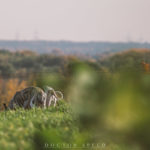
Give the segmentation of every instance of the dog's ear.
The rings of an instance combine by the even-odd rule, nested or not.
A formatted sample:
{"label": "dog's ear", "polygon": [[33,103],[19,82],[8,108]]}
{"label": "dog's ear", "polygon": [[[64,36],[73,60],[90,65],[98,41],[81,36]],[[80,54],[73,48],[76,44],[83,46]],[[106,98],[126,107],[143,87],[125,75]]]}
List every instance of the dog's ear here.
{"label": "dog's ear", "polygon": [[59,99],[63,99],[63,96],[62,92],[58,91],[55,91],[56,94],[58,99],[61,100]]}
{"label": "dog's ear", "polygon": [[8,109],[5,103],[3,105],[6,111]]}

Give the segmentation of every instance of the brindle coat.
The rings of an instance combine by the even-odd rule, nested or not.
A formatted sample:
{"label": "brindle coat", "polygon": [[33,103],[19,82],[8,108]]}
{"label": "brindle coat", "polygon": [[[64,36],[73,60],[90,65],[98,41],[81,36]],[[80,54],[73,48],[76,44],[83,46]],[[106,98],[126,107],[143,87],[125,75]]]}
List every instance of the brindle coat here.
{"label": "brindle coat", "polygon": [[17,91],[13,98],[11,100],[8,106],[9,109],[16,109],[16,107],[23,107],[25,109],[29,109],[35,106],[42,107],[46,107],[46,94],[41,88],[35,87],[29,87],[27,88],[26,88],[20,91]]}

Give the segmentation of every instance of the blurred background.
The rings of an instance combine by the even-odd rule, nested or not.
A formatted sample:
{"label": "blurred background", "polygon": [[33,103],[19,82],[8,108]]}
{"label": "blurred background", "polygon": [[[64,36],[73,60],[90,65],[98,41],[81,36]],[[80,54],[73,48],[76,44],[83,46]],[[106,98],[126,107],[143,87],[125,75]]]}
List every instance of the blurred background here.
{"label": "blurred background", "polygon": [[[44,130],[36,132],[30,137],[34,140],[34,149],[43,149],[38,146],[44,144],[45,142],[64,143],[70,142],[79,144],[80,146],[86,143],[101,143],[101,146],[92,148],[111,150],[146,150],[150,149],[150,100],[150,30],[149,28],[150,24],[149,16],[150,12],[150,1],[148,0],[88,0],[15,0],[11,1],[7,0],[0,0],[0,96],[0,111],[4,110],[3,103],[8,104],[12,97],[17,91],[29,86],[37,86],[43,88],[47,85],[63,92],[65,105],[61,104],[61,107],[51,111],[62,110],[66,110],[63,112],[70,115],[64,119],[62,124],[68,126],[63,129],[59,128],[62,123],[58,123],[59,131],[51,125],[51,128],[47,127],[48,121],[44,122]],[[85,148],[92,149],[91,145]],[[34,128],[39,128],[37,123]],[[0,140],[0,144],[4,142]]]}

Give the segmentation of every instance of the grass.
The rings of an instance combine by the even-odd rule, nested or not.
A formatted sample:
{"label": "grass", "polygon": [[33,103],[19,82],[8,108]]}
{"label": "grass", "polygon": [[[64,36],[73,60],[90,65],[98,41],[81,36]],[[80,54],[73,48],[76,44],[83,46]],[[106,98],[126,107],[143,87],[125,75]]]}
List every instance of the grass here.
{"label": "grass", "polygon": [[[93,150],[96,148],[92,148],[92,144],[99,150],[142,150],[138,146],[134,145],[130,145],[127,143],[122,141],[120,135],[115,137],[113,132],[109,132],[99,126],[99,127],[92,125],[90,128],[85,126],[85,122],[80,122],[78,117],[72,111],[71,106],[67,103],[63,101],[59,101],[59,106],[54,107],[52,106],[46,109],[35,108],[28,110],[19,109],[15,111],[6,111],[0,112],[0,150],[32,150],[30,149],[37,150],[49,150],[47,149],[55,150],[68,149],[73,150],[74,144],[77,144],[79,150],[83,149],[83,145],[86,150]],[[99,147],[96,146],[98,142]],[[88,147],[87,144],[91,144]],[[105,144],[105,147],[102,145]]]}
{"label": "grass", "polygon": [[[17,150],[32,149],[43,149],[45,144],[43,140],[47,135],[44,134],[50,132],[54,133],[55,135],[55,131],[63,133],[63,138],[64,138],[69,135],[71,139],[71,137],[73,133],[76,129],[73,122],[74,122],[72,114],[69,105],[64,102],[61,102],[59,106],[55,107],[51,107],[47,109],[33,108],[35,109],[27,110],[19,109],[16,111],[11,111],[1,112],[0,115],[0,149],[5,150],[14,150],[19,149]],[[50,143],[51,141],[52,143],[51,137],[48,137],[47,141]],[[60,140],[58,136],[58,139],[55,139],[55,141]],[[42,142],[44,143],[39,143]],[[40,145],[41,147],[38,146]]]}

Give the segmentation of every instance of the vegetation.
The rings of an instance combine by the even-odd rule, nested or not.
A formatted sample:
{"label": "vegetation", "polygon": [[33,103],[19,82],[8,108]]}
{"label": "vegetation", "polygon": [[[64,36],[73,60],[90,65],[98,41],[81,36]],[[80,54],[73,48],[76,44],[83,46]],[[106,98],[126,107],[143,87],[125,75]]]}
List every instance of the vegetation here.
{"label": "vegetation", "polygon": [[0,51],[0,74],[3,78],[7,78],[11,77],[16,76],[21,78],[22,76],[24,78],[30,74],[36,72],[61,72],[61,71],[63,68],[71,58],[69,57],[60,57],[52,55],[48,55],[44,54],[43,55],[39,55],[30,51],[28,51],[14,52],[14,53],[7,51],[4,50]]}
{"label": "vegetation", "polygon": [[[150,83],[150,74],[142,65],[142,61],[148,62],[150,56],[150,52],[147,50],[133,50],[101,57],[101,59],[90,59],[82,60],[78,58],[70,56],[61,57],[49,55],[44,55],[32,54],[33,59],[37,65],[39,62],[34,60],[42,60],[42,65],[46,65],[51,57],[55,59],[64,61],[65,58],[66,63],[60,65],[57,60],[55,65],[47,65],[47,69],[57,65],[63,70],[60,71],[44,72],[44,70],[40,73],[32,73],[24,78],[16,75],[10,79],[4,80],[6,92],[0,95],[7,97],[8,91],[13,91],[11,87],[20,88],[24,86],[35,85],[43,88],[44,85],[48,85],[53,87],[57,90],[61,90],[64,94],[65,100],[60,101],[56,108],[52,107],[45,109],[34,108],[34,109],[26,111],[21,109],[16,111],[4,111],[0,113],[0,134],[3,138],[0,139],[0,149],[46,149],[44,148],[59,149],[68,148],[73,149],[75,145],[78,149],[85,148],[89,149],[121,150],[146,150],[150,149],[149,139],[150,139],[149,127],[150,119],[149,99]],[[25,56],[27,59],[31,54],[28,56],[17,52],[13,54],[16,59],[20,59],[19,64]],[[10,63],[8,58],[10,54],[10,52],[1,55],[5,55],[4,60]],[[17,72],[23,67],[18,67]],[[23,69],[28,70],[27,65]],[[35,68],[30,66],[31,70]],[[44,57],[43,60],[40,58]]]}
{"label": "vegetation", "polygon": [[132,69],[133,65],[137,70],[141,69],[141,61],[145,61],[149,63],[150,57],[150,51],[147,49],[131,49],[133,50],[122,52],[123,53],[105,54],[96,57],[84,57],[80,58],[75,56],[69,55],[68,56],[64,55],[61,56],[53,54],[40,54],[30,51],[24,51],[12,52],[5,50],[0,50],[0,76],[3,78],[10,78],[14,77],[26,79],[24,78],[28,77],[34,74],[44,73],[48,72],[49,73],[57,73],[63,75],[66,73],[67,66],[71,63],[74,62],[84,62],[96,67],[97,68],[102,71],[117,71],[125,67],[128,69]]}
{"label": "vegetation", "polygon": [[[63,134],[63,139],[67,138],[67,136],[71,138],[66,140],[72,140],[71,139],[77,131],[71,111],[69,107],[66,103],[62,101],[62,102],[59,103],[59,107],[53,108],[55,107],[52,107],[48,109],[39,109],[37,108],[27,111],[21,109],[16,111],[11,111],[1,112],[0,117],[0,134],[2,138],[0,140],[0,149],[6,150],[10,150],[10,149],[14,150],[18,149],[22,150],[27,149],[45,149],[45,145],[47,141],[44,141],[39,139],[42,138],[39,134],[43,134],[46,130],[53,133],[55,130],[61,134]],[[52,137],[55,136],[50,134],[49,136],[53,141],[57,137]]]}

